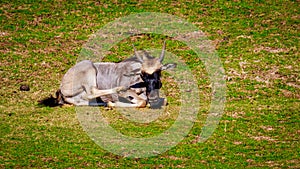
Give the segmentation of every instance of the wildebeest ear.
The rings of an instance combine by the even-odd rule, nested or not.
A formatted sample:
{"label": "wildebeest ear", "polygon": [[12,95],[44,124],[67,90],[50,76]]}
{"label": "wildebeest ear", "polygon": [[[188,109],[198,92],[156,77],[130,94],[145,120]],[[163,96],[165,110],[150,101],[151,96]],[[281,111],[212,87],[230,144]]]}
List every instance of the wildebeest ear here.
{"label": "wildebeest ear", "polygon": [[164,70],[176,68],[177,64],[175,63],[168,63],[170,64],[166,64],[162,66],[161,70]]}

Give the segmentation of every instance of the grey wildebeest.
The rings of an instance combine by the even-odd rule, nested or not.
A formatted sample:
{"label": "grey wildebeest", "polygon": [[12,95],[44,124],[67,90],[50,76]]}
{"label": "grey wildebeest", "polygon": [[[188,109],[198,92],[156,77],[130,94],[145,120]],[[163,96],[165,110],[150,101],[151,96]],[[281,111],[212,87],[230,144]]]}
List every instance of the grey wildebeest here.
{"label": "grey wildebeest", "polygon": [[[172,63],[163,65],[162,63],[165,53],[165,42],[164,42],[162,51],[160,57],[154,57],[144,50],[138,52],[133,45],[134,51],[134,56],[118,63],[108,62],[102,62],[94,63],[88,60],[84,60],[78,63],[67,71],[67,73],[63,76],[59,90],[56,93],[56,99],[51,96],[50,100],[55,100],[55,104],[60,104],[89,105],[106,105],[110,107],[145,107],[149,103],[151,107],[155,108],[160,107],[163,103],[165,99],[159,98],[159,90],[162,86],[161,79],[161,71],[176,67],[176,64]],[[45,100],[39,103],[45,104],[47,102]]]}

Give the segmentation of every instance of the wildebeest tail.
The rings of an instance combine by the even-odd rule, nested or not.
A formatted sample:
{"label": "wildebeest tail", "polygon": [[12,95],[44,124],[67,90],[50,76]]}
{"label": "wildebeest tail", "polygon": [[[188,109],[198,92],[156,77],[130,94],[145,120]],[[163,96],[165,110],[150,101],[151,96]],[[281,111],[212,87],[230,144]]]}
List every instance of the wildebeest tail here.
{"label": "wildebeest tail", "polygon": [[64,104],[64,102],[61,91],[60,90],[60,89],[56,91],[56,98],[51,95],[50,96],[50,97],[45,98],[42,100],[38,101],[39,105],[47,106],[52,107],[54,107],[59,106]]}

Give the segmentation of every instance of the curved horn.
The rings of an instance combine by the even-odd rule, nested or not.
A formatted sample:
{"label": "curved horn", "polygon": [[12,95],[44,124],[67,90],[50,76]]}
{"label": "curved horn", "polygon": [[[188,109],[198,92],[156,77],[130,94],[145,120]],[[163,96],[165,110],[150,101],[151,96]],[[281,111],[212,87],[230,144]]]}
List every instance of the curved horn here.
{"label": "curved horn", "polygon": [[163,58],[164,60],[165,51],[166,43],[166,39],[164,42],[162,51],[160,56],[159,60],[162,64]]}
{"label": "curved horn", "polygon": [[138,60],[143,63],[143,59],[141,58],[137,52],[136,48],[135,48],[134,44],[132,44],[134,51],[134,53]]}

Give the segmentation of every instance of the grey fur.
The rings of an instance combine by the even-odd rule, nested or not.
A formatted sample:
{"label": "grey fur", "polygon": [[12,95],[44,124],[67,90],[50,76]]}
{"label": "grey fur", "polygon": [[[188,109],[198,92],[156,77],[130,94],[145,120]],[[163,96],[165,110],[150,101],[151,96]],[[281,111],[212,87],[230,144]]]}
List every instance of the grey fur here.
{"label": "grey fur", "polygon": [[[106,62],[102,62],[94,63],[88,60],[84,60],[78,63],[67,71],[62,80],[60,87],[60,95],[62,100],[66,103],[77,105],[90,105],[97,104],[96,98],[101,98],[102,101],[108,104],[108,106],[115,107],[145,107],[147,103],[147,96],[145,96],[145,87],[138,85],[144,83],[140,76],[141,71],[143,68],[143,63],[146,62],[148,63],[145,69],[151,68],[151,65],[158,65],[157,62],[162,66],[158,68],[162,70],[163,66],[161,63],[164,56],[165,44],[164,44],[163,50],[159,59],[151,56],[145,51],[135,51],[135,56],[118,63]],[[131,103],[124,103],[119,101],[119,97],[131,98]]]}

